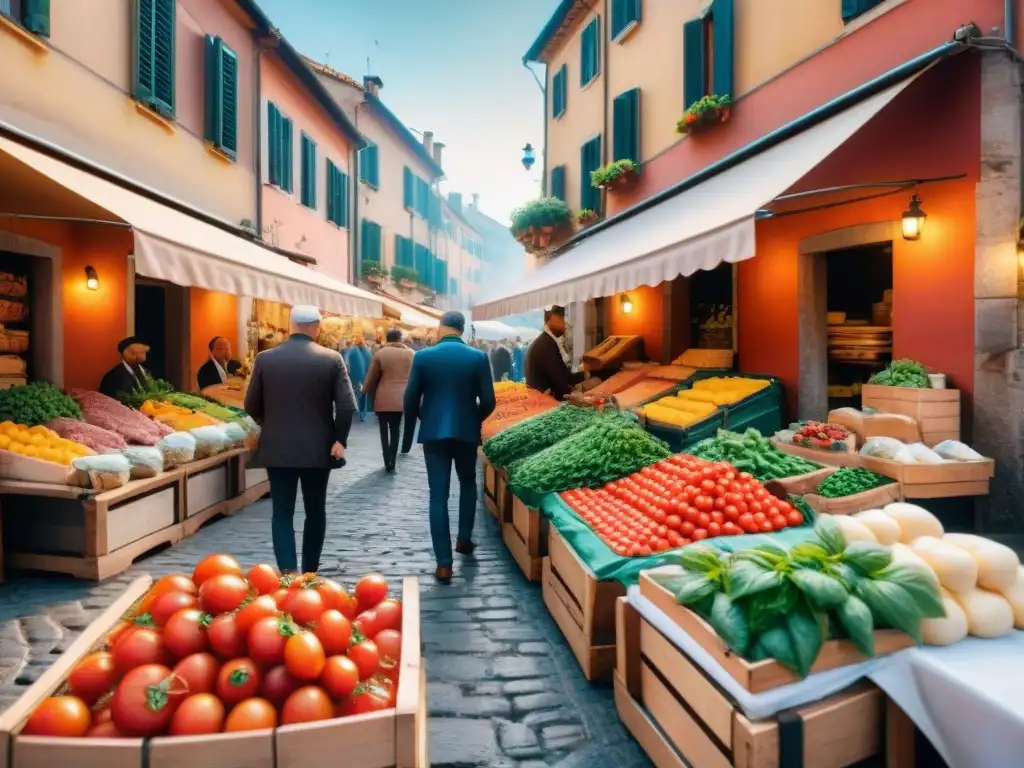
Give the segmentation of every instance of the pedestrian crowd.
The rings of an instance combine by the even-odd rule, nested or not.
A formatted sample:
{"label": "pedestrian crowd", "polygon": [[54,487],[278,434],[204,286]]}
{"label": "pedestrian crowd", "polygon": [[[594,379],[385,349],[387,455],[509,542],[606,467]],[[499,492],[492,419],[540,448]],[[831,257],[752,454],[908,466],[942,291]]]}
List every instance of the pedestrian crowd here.
{"label": "pedestrian crowd", "polygon": [[[345,453],[353,418],[365,421],[372,411],[378,420],[384,472],[396,473],[399,453],[409,454],[414,438],[423,448],[429,492],[428,525],[436,560],[435,577],[444,584],[452,580],[454,559],[448,506],[453,468],[460,489],[455,553],[471,557],[475,548],[472,537],[477,501],[476,464],[482,423],[496,407],[493,382],[513,379],[562,399],[580,380],[572,372],[561,340],[565,333],[564,309],[556,306],[545,312],[545,330],[525,349],[520,338],[508,344],[503,342],[463,341],[467,324],[463,314],[453,310],[442,315],[433,344],[404,339],[400,328],[389,329],[383,338],[368,345],[361,335],[345,341],[337,352],[317,344],[322,319],[316,306],[296,306],[291,311],[291,334],[285,342],[256,356],[245,398],[245,410],[261,427],[260,439],[249,464],[267,469],[272,507],[271,533],[275,556],[281,573],[298,573],[294,521],[297,493],[301,487],[305,517],[301,560],[302,572],[317,572],[326,534],[326,497],[330,471],[345,466]],[[227,364],[214,341],[211,345],[211,379]]]}

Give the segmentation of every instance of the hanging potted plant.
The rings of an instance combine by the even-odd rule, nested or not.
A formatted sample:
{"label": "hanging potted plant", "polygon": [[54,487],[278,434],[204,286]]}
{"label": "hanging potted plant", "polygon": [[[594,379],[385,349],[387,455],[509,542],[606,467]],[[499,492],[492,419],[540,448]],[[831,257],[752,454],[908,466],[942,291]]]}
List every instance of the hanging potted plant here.
{"label": "hanging potted plant", "polygon": [[360,267],[360,276],[377,287],[382,286],[387,278],[387,273],[378,261],[362,261]]}
{"label": "hanging potted plant", "polygon": [[625,192],[630,190],[634,185],[639,175],[639,165],[631,159],[621,159],[608,164],[591,173],[591,183],[593,187],[600,188],[613,192]]}
{"label": "hanging potted plant", "polygon": [[418,283],[419,277],[417,270],[411,267],[400,265],[393,265],[391,268],[391,278],[397,287],[405,291],[410,291],[414,289]]}
{"label": "hanging potted plant", "polygon": [[708,126],[727,122],[731,115],[731,100],[730,96],[707,95],[698,100],[685,111],[682,117],[677,123],[677,133],[688,134],[696,132]]}
{"label": "hanging potted plant", "polygon": [[588,208],[584,208],[577,212],[577,223],[582,227],[587,227],[598,221],[598,216],[596,212]]}
{"label": "hanging potted plant", "polygon": [[513,236],[531,252],[540,252],[560,245],[574,232],[574,215],[566,203],[558,198],[551,197],[534,200],[515,210],[512,215],[510,230]]}

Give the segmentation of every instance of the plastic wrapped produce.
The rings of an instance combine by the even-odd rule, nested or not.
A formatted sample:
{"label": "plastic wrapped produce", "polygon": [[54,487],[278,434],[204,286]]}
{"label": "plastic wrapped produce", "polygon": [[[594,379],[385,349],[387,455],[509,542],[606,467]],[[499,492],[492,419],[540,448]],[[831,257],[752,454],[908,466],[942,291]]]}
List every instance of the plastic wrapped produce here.
{"label": "plastic wrapped produce", "polygon": [[205,426],[188,431],[196,439],[195,458],[200,459],[215,455],[228,449],[231,442],[223,426]]}
{"label": "plastic wrapped produce", "polygon": [[175,430],[148,418],[142,414],[129,408],[113,399],[94,391],[75,389],[69,393],[80,406],[85,422],[114,432],[122,436],[128,443],[140,445],[154,445],[164,436]]}
{"label": "plastic wrapped produce", "polygon": [[60,417],[50,421],[46,426],[64,438],[85,446],[100,454],[121,452],[128,445],[120,434],[73,418]]}
{"label": "plastic wrapped produce", "polygon": [[972,461],[982,461],[985,457],[962,442],[953,440],[947,440],[940,443],[933,448],[934,452],[946,460],[963,462]]}
{"label": "plastic wrapped produce", "polygon": [[118,454],[112,454],[77,458],[72,463],[73,468],[80,473],[84,473],[88,478],[88,482],[83,484],[91,487],[97,491],[106,491],[121,487],[129,481],[132,465],[125,456]]}
{"label": "plastic wrapped produce", "polygon": [[157,446],[162,452],[165,471],[195,460],[196,440],[189,432],[175,432],[160,439]]}
{"label": "plastic wrapped produce", "polygon": [[234,422],[223,425],[223,429],[229,441],[229,447],[234,448],[241,447],[246,439],[247,433],[246,429],[237,423]]}
{"label": "plastic wrapped produce", "polygon": [[133,446],[125,449],[122,454],[129,462],[131,466],[130,475],[132,479],[140,479],[154,477],[163,471],[164,463],[163,455],[159,448],[150,446]]}

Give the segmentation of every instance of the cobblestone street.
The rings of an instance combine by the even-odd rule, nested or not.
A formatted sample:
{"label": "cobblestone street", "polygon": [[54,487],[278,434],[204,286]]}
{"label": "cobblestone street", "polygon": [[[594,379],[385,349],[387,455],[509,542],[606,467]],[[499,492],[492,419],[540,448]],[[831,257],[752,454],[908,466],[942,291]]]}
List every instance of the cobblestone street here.
{"label": "cobblestone street", "polygon": [[[371,416],[365,424],[354,426],[346,469],[334,473],[328,499],[328,530],[322,572],[350,584],[361,574],[376,570],[393,579],[409,574],[421,577],[423,643],[427,659],[431,763],[435,766],[566,766],[624,768],[650,765],[617,718],[610,686],[589,684],[543,604],[539,587],[527,584],[503,546],[497,524],[480,505],[475,536],[479,546],[473,559],[458,558],[451,586],[436,585],[426,517],[427,485],[419,447],[400,461],[397,475],[387,476],[381,468],[376,420]],[[269,501],[264,500],[227,519],[217,521],[181,543],[137,563],[129,572],[98,585],[62,577],[15,575],[0,590],[0,708],[7,705],[46,668],[88,622],[114,600],[129,580],[142,573],[188,572],[202,555],[219,550],[237,555],[243,563],[272,562]]]}

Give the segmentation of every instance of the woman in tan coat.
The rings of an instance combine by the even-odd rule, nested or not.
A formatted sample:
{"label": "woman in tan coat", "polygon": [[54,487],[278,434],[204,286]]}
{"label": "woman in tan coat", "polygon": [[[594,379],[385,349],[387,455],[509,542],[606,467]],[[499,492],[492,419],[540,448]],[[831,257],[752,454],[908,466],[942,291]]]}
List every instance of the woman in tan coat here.
{"label": "woman in tan coat", "polygon": [[386,342],[374,355],[362,387],[362,392],[372,397],[375,411],[378,417],[383,458],[386,471],[390,473],[395,471],[398,452],[404,393],[412,365],[414,352],[402,342],[402,331],[396,327],[387,331]]}

